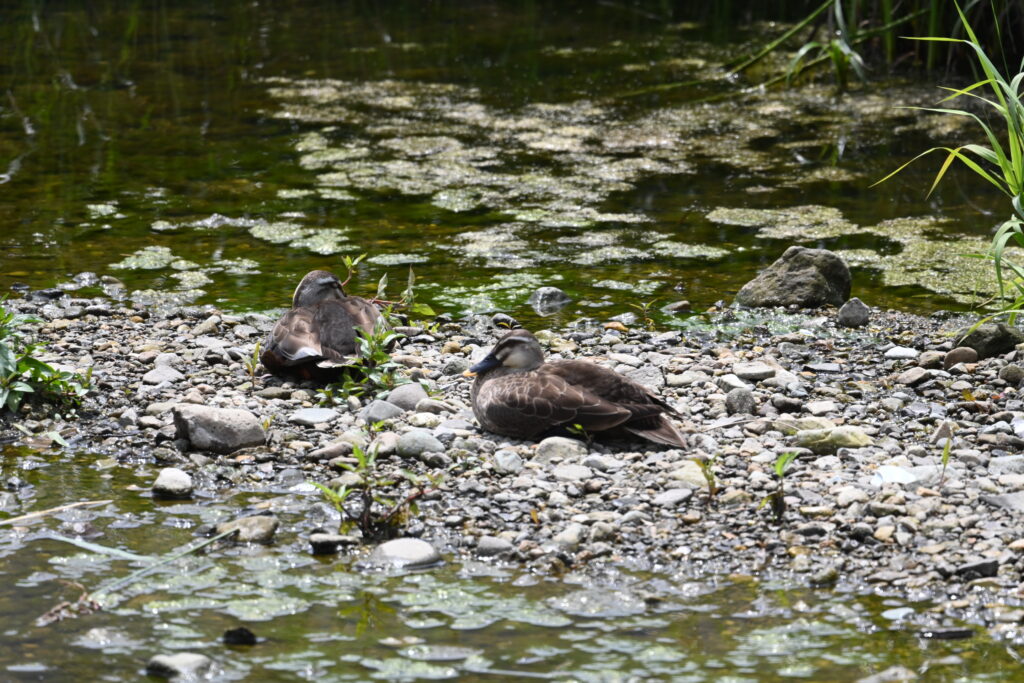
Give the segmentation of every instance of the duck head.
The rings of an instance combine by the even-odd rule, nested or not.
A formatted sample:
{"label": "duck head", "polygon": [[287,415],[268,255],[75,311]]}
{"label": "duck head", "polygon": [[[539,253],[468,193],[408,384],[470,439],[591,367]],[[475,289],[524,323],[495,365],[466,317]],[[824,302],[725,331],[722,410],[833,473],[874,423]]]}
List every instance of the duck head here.
{"label": "duck head", "polygon": [[308,273],[298,285],[293,295],[293,308],[306,307],[311,307],[330,299],[345,299],[345,294],[340,281],[334,274],[323,270],[315,270]]}
{"label": "duck head", "polygon": [[480,374],[500,366],[509,369],[523,371],[530,371],[542,365],[544,361],[543,352],[539,343],[535,336],[527,330],[517,329],[508,333],[499,340],[492,349],[489,354],[469,369],[469,374]]}

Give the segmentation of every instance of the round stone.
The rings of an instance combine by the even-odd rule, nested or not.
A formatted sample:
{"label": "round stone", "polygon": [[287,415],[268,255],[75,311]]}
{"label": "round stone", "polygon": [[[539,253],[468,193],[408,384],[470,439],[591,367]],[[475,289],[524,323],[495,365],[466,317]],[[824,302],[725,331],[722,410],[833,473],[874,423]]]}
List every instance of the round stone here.
{"label": "round stone", "polygon": [[429,543],[420,539],[406,538],[401,538],[386,542],[378,546],[373,550],[369,559],[371,564],[396,568],[411,569],[421,569],[431,567],[441,563],[442,559],[437,550]]}

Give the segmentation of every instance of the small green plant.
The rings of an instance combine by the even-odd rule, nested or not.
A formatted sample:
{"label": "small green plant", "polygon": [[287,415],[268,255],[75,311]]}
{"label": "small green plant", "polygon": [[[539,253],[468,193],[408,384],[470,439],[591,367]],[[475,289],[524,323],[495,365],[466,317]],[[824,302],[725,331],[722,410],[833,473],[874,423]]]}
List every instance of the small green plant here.
{"label": "small green plant", "polygon": [[[353,449],[354,464],[342,463],[341,467],[357,475],[357,481],[351,486],[342,485],[336,490],[313,481],[326,500],[343,516],[339,531],[346,534],[357,527],[365,540],[374,541],[392,538],[407,524],[410,517],[419,514],[417,500],[440,484],[444,475],[418,475],[406,469],[399,469],[400,478],[409,486],[404,496],[396,498],[388,491],[398,484],[397,480],[382,475],[377,468],[377,446],[371,439],[380,427],[379,423],[370,427],[371,442],[365,449],[356,444]],[[358,501],[355,506],[349,504],[351,499]]]}
{"label": "small green plant", "polygon": [[575,423],[564,428],[569,433],[581,439],[589,446],[593,443],[594,438],[581,424]]}
{"label": "small green plant", "polygon": [[[985,78],[963,88],[941,88],[950,93],[941,103],[961,97],[974,98],[990,107],[1005,129],[1001,135],[981,117],[970,111],[958,109],[912,107],[920,110],[973,119],[980,127],[989,145],[969,144],[956,147],[933,147],[919,154],[874,184],[883,183],[917,160],[934,152],[944,152],[946,156],[933,181],[927,195],[932,193],[954,161],[958,160],[1009,198],[1013,209],[1010,217],[998,228],[984,257],[991,260],[994,267],[1000,310],[996,315],[1007,315],[1012,325],[1024,305],[1024,268],[1009,258],[1007,248],[1011,243],[1024,248],[1024,206],[1021,199],[1024,194],[1024,105],[1020,91],[1024,69],[1011,78],[1001,72],[985,52],[959,4],[954,2],[960,21],[968,36],[967,40],[933,36],[914,39],[935,42],[961,43],[971,49]],[[992,97],[986,97],[975,91],[986,87],[992,91]],[[1011,297],[1007,292],[1010,288],[1016,291]]]}
{"label": "small green plant", "polygon": [[707,485],[708,497],[706,503],[708,507],[714,507],[718,490],[717,479],[713,467],[718,455],[718,453],[713,456],[705,459],[700,457],[692,458],[700,469]]}
{"label": "small green plant", "polygon": [[817,56],[827,56],[831,62],[838,92],[842,93],[847,89],[851,70],[862,82],[866,80],[866,69],[863,59],[852,46],[854,41],[848,28],[841,1],[834,0],[835,37],[827,42],[810,41],[802,46],[790,62],[786,75],[788,85],[800,75],[805,60],[815,62]]}
{"label": "small green plant", "polygon": [[629,305],[638,310],[642,321],[647,329],[653,330],[655,326],[655,320],[650,315],[650,308],[658,301],[655,299],[650,301],[637,304],[631,303]]}
{"label": "small green plant", "polygon": [[255,388],[256,376],[260,361],[261,346],[259,341],[257,341],[250,356],[244,359],[245,368],[250,379],[250,392]]}
{"label": "small green plant", "polygon": [[398,385],[408,383],[409,379],[403,372],[404,366],[391,360],[389,349],[402,335],[379,324],[370,334],[362,330],[357,330],[358,356],[344,366],[345,372],[341,381],[330,384],[318,391],[321,404],[332,405],[339,403],[349,396],[377,396],[389,391]]}
{"label": "small green plant", "polygon": [[952,433],[946,438],[941,457],[941,470],[940,479],[938,483],[938,487],[941,488],[944,482],[949,461],[950,460],[951,448],[953,442]]}
{"label": "small green plant", "polygon": [[354,258],[345,254],[342,258],[343,264],[345,266],[347,273],[345,280],[340,284],[343,288],[353,277],[359,264],[368,256],[365,252]]}
{"label": "small green plant", "polygon": [[91,387],[92,367],[82,374],[59,370],[35,357],[41,346],[26,339],[23,328],[27,325],[41,322],[38,318],[9,312],[0,298],[0,411],[6,409],[14,413],[30,395],[40,401],[75,407],[79,405]]}
{"label": "small green plant", "polygon": [[774,464],[774,469],[778,482],[775,490],[763,498],[757,509],[759,509],[770,503],[776,523],[781,523],[786,509],[784,494],[784,489],[785,475],[789,466],[797,456],[796,451],[790,451],[779,455]]}

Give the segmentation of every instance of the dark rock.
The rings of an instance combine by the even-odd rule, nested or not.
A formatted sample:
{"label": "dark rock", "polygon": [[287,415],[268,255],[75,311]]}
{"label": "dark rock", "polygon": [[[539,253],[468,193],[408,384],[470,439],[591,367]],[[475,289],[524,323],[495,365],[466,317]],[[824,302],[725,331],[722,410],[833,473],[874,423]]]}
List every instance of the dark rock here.
{"label": "dark rock", "polygon": [[730,415],[739,414],[754,414],[756,407],[756,401],[754,395],[749,389],[743,388],[734,388],[726,396],[726,406],[727,410]]}
{"label": "dark rock", "polygon": [[803,308],[811,308],[827,305],[841,306],[849,297],[851,288],[851,278],[849,268],[841,257],[827,250],[791,246],[778,260],[741,288],[736,297],[736,302],[742,305],[753,307],[797,306]]}
{"label": "dark rock", "polygon": [[997,575],[999,566],[998,560],[994,559],[977,559],[965,563],[956,567],[955,573],[960,576],[965,580],[973,580],[979,578],[995,577]]}
{"label": "dark rock", "polygon": [[354,545],[358,543],[358,539],[352,536],[322,532],[310,534],[309,539],[313,555],[327,555],[337,553],[341,546]]}
{"label": "dark rock", "polygon": [[1003,322],[981,324],[977,329],[965,334],[956,341],[956,345],[974,349],[978,353],[978,357],[982,359],[1009,352],[1013,350],[1017,344],[1024,343],[1024,332]]}
{"label": "dark rock", "polygon": [[1024,368],[1016,364],[1010,364],[1002,368],[1001,368],[998,375],[999,379],[1006,381],[1011,386],[1018,386],[1024,378]]}
{"label": "dark rock", "polygon": [[943,368],[948,370],[949,368],[961,363],[974,363],[978,361],[980,355],[973,348],[962,346],[953,349],[946,354],[943,361]]}
{"label": "dark rock", "polygon": [[870,308],[855,296],[842,305],[837,314],[837,324],[846,327],[862,327],[868,323],[870,315]]}
{"label": "dark rock", "polygon": [[254,645],[258,642],[255,634],[247,628],[243,627],[238,627],[224,632],[222,639],[225,644],[230,645]]}

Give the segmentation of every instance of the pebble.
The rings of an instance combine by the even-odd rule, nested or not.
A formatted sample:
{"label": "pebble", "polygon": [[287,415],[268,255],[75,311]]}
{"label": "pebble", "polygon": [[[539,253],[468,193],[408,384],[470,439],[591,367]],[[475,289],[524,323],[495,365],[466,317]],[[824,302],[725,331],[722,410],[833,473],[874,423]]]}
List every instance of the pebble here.
{"label": "pebble", "polygon": [[405,412],[404,409],[388,401],[378,400],[373,401],[361,412],[360,417],[370,424],[398,418]]}
{"label": "pebble", "polygon": [[221,534],[238,529],[238,533],[234,538],[235,542],[242,543],[256,543],[265,544],[271,541],[280,523],[276,517],[267,515],[255,515],[234,520],[216,525],[216,533]]}
{"label": "pebble", "polygon": [[753,414],[756,410],[756,400],[752,391],[746,388],[735,388],[728,392],[726,399],[726,407],[727,411],[730,415],[741,414]]}
{"label": "pebble", "polygon": [[549,463],[555,461],[562,461],[580,459],[588,453],[586,445],[581,441],[564,437],[548,437],[538,444],[534,460],[540,463]]}
{"label": "pebble", "polygon": [[319,424],[327,424],[333,422],[341,416],[337,411],[326,408],[306,408],[295,412],[288,418],[289,422],[303,426],[313,427]]}
{"label": "pebble", "polygon": [[173,654],[162,654],[154,656],[146,664],[146,675],[164,678],[178,678],[188,680],[201,680],[209,670],[213,661],[208,657],[198,653],[178,652]]}
{"label": "pebble", "polygon": [[427,452],[444,452],[446,447],[430,432],[424,429],[413,429],[401,435],[398,440],[396,450],[398,454],[403,457],[418,457]]}
{"label": "pebble", "polygon": [[851,327],[862,327],[868,323],[870,315],[870,308],[857,297],[853,297],[844,303],[839,309],[837,315],[837,322],[840,326]]}
{"label": "pebble", "polygon": [[733,373],[741,380],[755,382],[773,377],[776,375],[776,369],[762,362],[741,362],[733,364],[732,369]]}
{"label": "pebble", "polygon": [[158,498],[175,499],[186,499],[192,497],[193,483],[191,476],[181,469],[170,467],[162,469],[152,487],[153,495]]}
{"label": "pebble", "polygon": [[495,451],[493,458],[493,464],[495,471],[501,474],[517,474],[522,471],[524,464],[524,460],[518,453],[505,449]]}
{"label": "pebble", "polygon": [[943,368],[947,370],[956,365],[963,363],[964,364],[975,363],[979,360],[978,352],[972,348],[966,347],[957,347],[948,352],[945,356],[943,362]]}
{"label": "pebble", "polygon": [[266,434],[258,418],[248,410],[220,408],[188,404],[176,404],[173,409],[177,438],[188,440],[192,448],[226,454],[245,447],[262,446],[266,440]]}
{"label": "pebble", "polygon": [[387,402],[396,406],[405,411],[410,411],[415,409],[419,401],[430,398],[429,397],[422,385],[417,382],[411,382],[397,387],[390,392],[387,397]]}
{"label": "pebble", "polygon": [[674,507],[692,497],[693,493],[693,489],[687,488],[677,488],[667,490],[655,496],[652,501],[653,505],[664,507]]}
{"label": "pebble", "polygon": [[475,551],[479,557],[493,557],[510,553],[513,549],[513,544],[506,539],[494,536],[484,536],[479,538]]}
{"label": "pebble", "polygon": [[369,564],[375,566],[414,570],[423,569],[435,566],[442,562],[442,558],[436,549],[428,542],[414,538],[400,538],[383,543],[375,548],[370,555]]}

